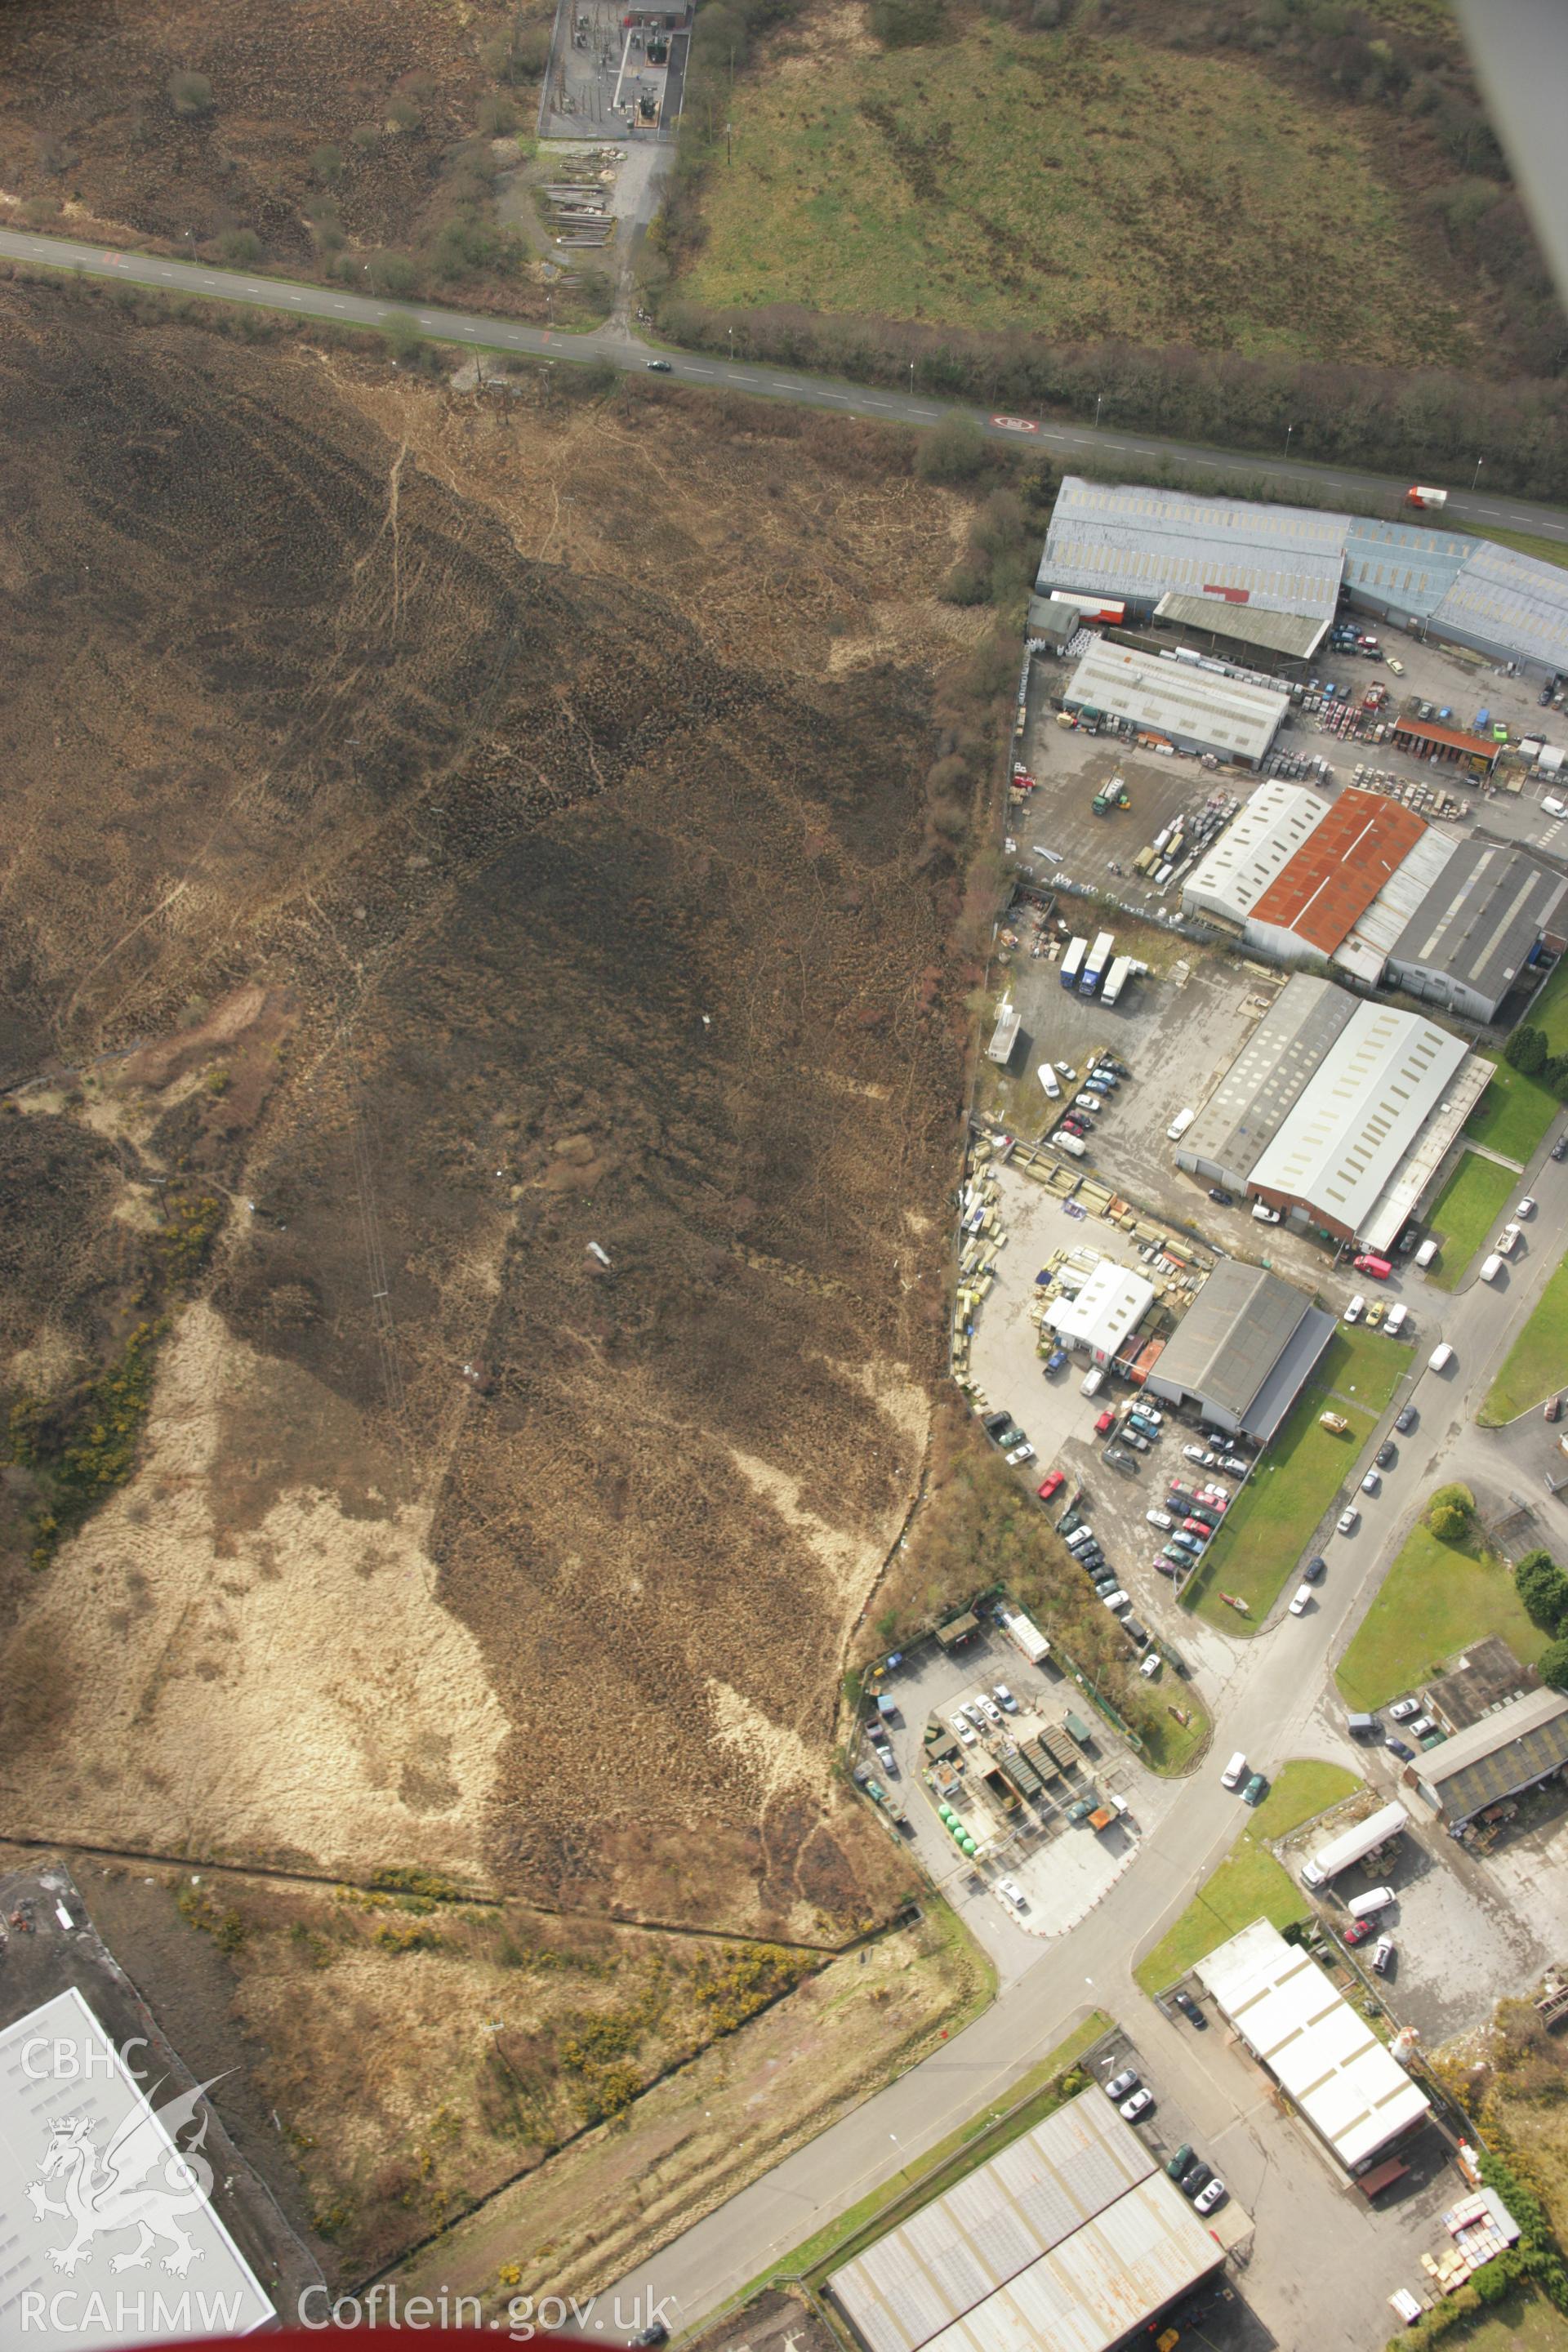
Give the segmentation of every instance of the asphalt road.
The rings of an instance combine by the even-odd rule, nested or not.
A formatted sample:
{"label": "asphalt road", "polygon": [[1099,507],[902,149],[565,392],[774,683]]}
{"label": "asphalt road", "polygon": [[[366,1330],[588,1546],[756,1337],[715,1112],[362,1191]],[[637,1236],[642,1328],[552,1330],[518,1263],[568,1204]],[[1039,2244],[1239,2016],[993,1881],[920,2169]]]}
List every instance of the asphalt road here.
{"label": "asphalt road", "polygon": [[[112,281],[224,299],[343,324],[384,329],[400,317],[412,319],[431,340],[565,362],[606,360],[619,366],[645,365],[656,349],[614,320],[591,333],[574,334],[443,308],[386,302],[370,296],[9,230],[0,230],[0,256]],[[854,384],[802,371],[664,352],[672,380],[716,388],[722,386],[888,422],[930,425],[952,413],[970,416],[994,438],[1041,446],[1060,463],[1089,457],[1185,461],[1254,482],[1265,477],[1286,497],[1295,488],[1359,500],[1404,497],[1408,480],[1117,431],[1112,427],[1074,426],[1020,419],[1017,425],[1002,425],[974,404]],[[1568,541],[1568,512],[1490,493],[1478,493],[1452,490],[1444,520],[1489,524]]]}
{"label": "asphalt road", "polygon": [[[1280,1610],[1268,1631],[1236,1644],[1224,1684],[1204,1683],[1217,1725],[1210,1753],[1141,1853],[1088,1919],[1056,1941],[961,2035],[684,2233],[612,2291],[649,2304],[668,2297],[673,2327],[688,2329],[907,2162],[991,2105],[1096,2005],[1119,2017],[1140,2042],[1162,2042],[1173,2060],[1181,2041],[1132,1981],[1131,1967],[1172,1923],[1235,1840],[1247,1817],[1219,1780],[1225,1760],[1237,1748],[1270,1776],[1290,1758],[1322,1757],[1365,1769],[1365,1754],[1348,1741],[1331,1673],[1431,1489],[1452,1477],[1469,1483],[1489,1515],[1516,1494],[1534,1506],[1560,1545],[1568,1536],[1568,1497],[1549,1498],[1542,1480],[1543,1431],[1535,1413],[1496,1433],[1477,1430],[1473,1420],[1516,1335],[1568,1244],[1568,1166],[1549,1160],[1551,1134],[1520,1180],[1517,1197],[1533,1192],[1539,1208],[1526,1229],[1528,1254],[1510,1266],[1506,1294],[1473,1277],[1454,1297],[1426,1294],[1410,1371],[1369,1441],[1356,1475],[1362,1475],[1404,1403],[1415,1402],[1420,1417],[1376,1498],[1356,1496],[1363,1516],[1355,1534],[1325,1543],[1329,1570],[1310,1612],[1294,1619]],[[1445,1375],[1425,1369],[1440,1338],[1454,1346],[1457,1361]]]}

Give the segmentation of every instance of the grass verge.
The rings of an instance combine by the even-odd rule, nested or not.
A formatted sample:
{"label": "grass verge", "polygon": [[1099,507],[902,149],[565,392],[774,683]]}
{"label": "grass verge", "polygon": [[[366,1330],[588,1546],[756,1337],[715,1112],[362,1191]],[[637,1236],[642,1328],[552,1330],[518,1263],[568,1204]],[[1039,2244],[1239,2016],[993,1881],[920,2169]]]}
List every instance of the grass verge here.
{"label": "grass verge", "polygon": [[[1526,1164],[1563,1106],[1551,1090],[1498,1058],[1495,1075],[1467,1121],[1465,1132],[1476,1140]],[[1568,960],[1561,961],[1524,1018],[1528,1025],[1542,1030],[1553,1055],[1568,1052]],[[1553,560],[1568,567],[1568,553],[1558,550]],[[1525,536],[1517,533],[1510,543],[1521,543]]]}
{"label": "grass verge", "polygon": [[1466,1150],[1446,1183],[1430,1214],[1429,1229],[1441,1242],[1438,1257],[1427,1271],[1427,1278],[1442,1289],[1454,1290],[1464,1276],[1487,1234],[1521,1183],[1518,1174],[1475,1152]]}
{"label": "grass verge", "polygon": [[1310,1907],[1289,1875],[1268,1851],[1268,1844],[1355,1792],[1361,1784],[1352,1772],[1336,1765],[1314,1760],[1289,1762],[1283,1767],[1263,1804],[1251,1816],[1231,1852],[1153,1950],[1134,1969],[1135,1981],[1151,1995],[1178,1981],[1203,1957],[1258,1917],[1267,1917],[1279,1929],[1310,1916]]}
{"label": "grass verge", "polygon": [[1568,1378],[1568,1258],[1566,1255],[1550,1279],[1537,1305],[1516,1340],[1478,1417],[1482,1426],[1496,1427],[1540,1402]]}
{"label": "grass verge", "polygon": [[775,2276],[807,2277],[813,2284],[976,2168],[1010,2142],[1056,2111],[1075,2091],[1068,2087],[1078,2058],[1112,2027],[1112,2020],[1095,2010],[1068,2037],[1011,2088],[1008,2104],[971,2119],[822,2228],[751,2283],[731,2306],[739,2309]]}
{"label": "grass verge", "polygon": [[1441,1544],[1425,1526],[1417,1525],[1408,1537],[1342,1660],[1335,1676],[1341,1694],[1351,1709],[1372,1711],[1410,1689],[1446,1658],[1485,1634],[1500,1634],[1523,1663],[1534,1664],[1550,1637],[1531,1622],[1517,1595],[1510,1570],[1472,1533],[1457,1545]]}
{"label": "grass verge", "polygon": [[[1258,1632],[1312,1531],[1355,1466],[1359,1454],[1411,1360],[1408,1347],[1380,1333],[1342,1325],[1331,1340],[1312,1381],[1297,1400],[1279,1435],[1228,1511],[1224,1526],[1183,1595],[1184,1605],[1235,1634]],[[1319,1415],[1330,1406],[1350,1423],[1349,1434],[1338,1435],[1321,1427]],[[1243,1616],[1220,1598],[1222,1589],[1247,1601],[1250,1614]]]}

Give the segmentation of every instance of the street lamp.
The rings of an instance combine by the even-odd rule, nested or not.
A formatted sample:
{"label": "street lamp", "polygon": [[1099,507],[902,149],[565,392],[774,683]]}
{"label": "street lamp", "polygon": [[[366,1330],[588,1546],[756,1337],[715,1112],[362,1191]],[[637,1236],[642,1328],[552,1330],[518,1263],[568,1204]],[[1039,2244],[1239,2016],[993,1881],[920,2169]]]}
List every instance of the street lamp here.
{"label": "street lamp", "polygon": [[1285,455],[1289,458],[1290,440],[1293,431],[1293,424],[1288,423],[1286,428]]}
{"label": "street lamp", "polygon": [[910,391],[912,398],[915,391],[915,362],[912,358],[909,363],[910,380]]}
{"label": "street lamp", "polygon": [[1472,483],[1472,492],[1478,488],[1479,476],[1484,461],[1481,457],[1477,457],[1475,473]]}
{"label": "street lamp", "polygon": [[1101,404],[1103,397],[1103,394],[1097,394],[1094,423],[1097,430],[1100,424]]}

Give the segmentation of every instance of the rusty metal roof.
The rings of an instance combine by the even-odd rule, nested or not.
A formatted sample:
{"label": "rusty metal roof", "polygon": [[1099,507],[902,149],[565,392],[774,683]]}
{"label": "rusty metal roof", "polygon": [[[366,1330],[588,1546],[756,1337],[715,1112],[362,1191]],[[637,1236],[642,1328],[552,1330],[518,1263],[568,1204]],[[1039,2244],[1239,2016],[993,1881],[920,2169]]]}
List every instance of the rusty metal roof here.
{"label": "rusty metal roof", "polygon": [[1327,956],[1338,948],[1427,828],[1415,814],[1384,795],[1349,787],[1344,791],[1251,910],[1250,921],[1287,930]]}
{"label": "rusty metal roof", "polygon": [[1405,737],[1440,748],[1456,750],[1473,756],[1483,756],[1494,762],[1501,748],[1494,740],[1418,719],[1399,719],[1394,722],[1393,734],[1395,740]]}

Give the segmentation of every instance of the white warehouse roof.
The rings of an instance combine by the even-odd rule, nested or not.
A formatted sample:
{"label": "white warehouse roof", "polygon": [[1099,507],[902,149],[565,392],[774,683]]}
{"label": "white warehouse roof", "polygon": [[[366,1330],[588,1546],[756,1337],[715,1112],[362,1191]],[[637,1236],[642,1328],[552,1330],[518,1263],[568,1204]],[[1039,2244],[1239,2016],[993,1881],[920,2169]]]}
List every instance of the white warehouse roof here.
{"label": "white warehouse roof", "polygon": [[1102,2093],[1092,2088],[1077,2097],[830,2276],[827,2289],[872,2352],[1104,2352],[1219,2265],[1223,2249]]}
{"label": "white warehouse roof", "polygon": [[1356,1235],[1363,1232],[1367,1219],[1468,1056],[1467,1044],[1421,1017],[1385,1005],[1362,1003],[1346,1022],[1251,1171],[1250,1184],[1260,1192],[1299,1201]]}
{"label": "white warehouse roof", "polygon": [[1079,662],[1062,698],[1069,705],[1115,716],[1145,731],[1257,761],[1268,751],[1289,702],[1287,694],[1140,651],[1131,651],[1097,638]]}
{"label": "white warehouse roof", "polygon": [[1182,888],[1184,911],[1217,914],[1241,925],[1269,886],[1330,811],[1328,801],[1302,785],[1272,778],[1256,789]]}
{"label": "white warehouse roof", "polygon": [[[64,2315],[38,2338],[52,2347],[124,2346],[250,2334],[274,2319],[274,2308],[207,2197],[179,2200],[174,2209],[195,2250],[195,2267],[182,2278],[170,2278],[169,2264],[120,2275],[121,2260],[135,2254],[136,2222],[104,2212],[69,2277],[62,2281],[57,2256],[72,2240],[72,2222],[60,2215],[57,2181],[55,2210],[38,2214],[29,2200],[58,2116],[89,2129],[99,2160],[121,2134],[122,2153],[142,2180],[149,2215],[155,2218],[158,2188],[177,2146],[80,1992],[72,1986],[0,2032],[0,2225],[7,2252],[0,2294],[0,2339],[25,2342],[26,2296],[37,2295],[40,2311],[59,2296]],[[48,2066],[36,2070],[26,2053],[41,2043],[54,2052]],[[67,2078],[59,2053],[76,2053],[76,2072]],[[118,2316],[120,2325],[93,2319],[94,2305]]]}
{"label": "white warehouse roof", "polygon": [[1433,614],[1431,625],[1440,634],[1450,631],[1463,640],[1472,636],[1508,650],[1515,657],[1542,663],[1559,670],[1568,669],[1568,574],[1559,566],[1534,559],[1502,546],[1482,541],[1475,546]]}
{"label": "white warehouse roof", "polygon": [[1058,490],[1037,583],[1041,593],[1065,587],[1152,604],[1171,592],[1212,600],[1222,609],[1237,604],[1331,620],[1337,606],[1349,517],[1136,485],[1103,485],[1068,476]]}
{"label": "white warehouse roof", "polygon": [[1108,1257],[1101,1257],[1075,1297],[1053,1302],[1046,1309],[1047,1320],[1060,1336],[1104,1357],[1113,1357],[1136,1329],[1156,1297],[1152,1284]]}
{"label": "white warehouse roof", "polygon": [[1284,1938],[1269,1921],[1258,1920],[1197,1963],[1195,1972],[1226,2015],[1347,2169],[1352,2170],[1429,2112],[1429,2102],[1356,2011],[1346,2002],[1314,1960]]}

